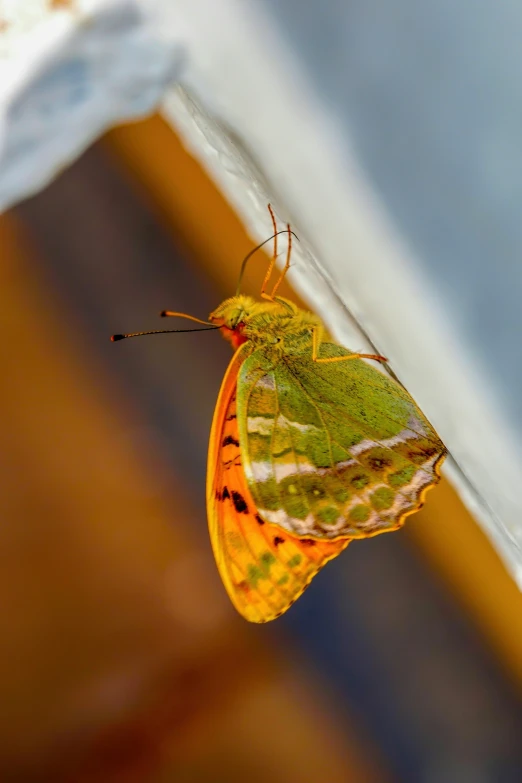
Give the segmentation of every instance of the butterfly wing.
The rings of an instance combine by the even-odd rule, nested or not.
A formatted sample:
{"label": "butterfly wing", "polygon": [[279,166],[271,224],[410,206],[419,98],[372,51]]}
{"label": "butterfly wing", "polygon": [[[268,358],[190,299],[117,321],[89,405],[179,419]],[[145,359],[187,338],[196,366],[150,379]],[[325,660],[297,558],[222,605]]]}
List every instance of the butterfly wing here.
{"label": "butterfly wing", "polygon": [[[259,515],[267,523],[275,523],[292,534],[333,541],[340,537],[362,538],[397,529],[407,516],[420,508],[427,490],[438,481],[445,448],[431,426],[405,390],[390,378],[360,359],[327,363],[312,362],[311,352],[275,357],[268,349],[258,349],[244,363],[239,373],[238,401],[240,440],[244,446],[242,454],[245,476]],[[321,345],[321,359],[346,355],[349,351],[332,344]]]}
{"label": "butterfly wing", "polygon": [[239,371],[243,362],[241,347],[236,353],[225,376],[218,399],[210,439],[207,481],[207,503],[210,537],[216,561],[222,580],[235,608],[249,621],[258,623],[270,621],[283,614],[300,595],[323,565],[342,551],[350,540],[319,541],[308,538],[301,539],[262,518],[258,513],[244,474],[236,395]]}

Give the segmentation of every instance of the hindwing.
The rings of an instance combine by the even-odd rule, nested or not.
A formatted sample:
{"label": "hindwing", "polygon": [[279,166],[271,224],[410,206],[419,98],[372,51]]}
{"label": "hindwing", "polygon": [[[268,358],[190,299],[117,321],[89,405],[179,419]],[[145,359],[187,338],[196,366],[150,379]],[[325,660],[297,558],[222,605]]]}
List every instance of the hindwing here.
{"label": "hindwing", "polygon": [[[407,516],[420,508],[427,490],[439,480],[445,448],[433,429],[404,388],[392,379],[361,359],[327,363],[313,362],[311,354],[282,354],[275,361],[273,351],[259,349],[250,355],[240,368],[238,382],[238,421],[244,474],[258,514],[267,523],[274,523],[294,535],[332,541],[341,537],[362,538],[397,529]],[[325,358],[350,355],[343,347],[324,343],[320,356]]]}

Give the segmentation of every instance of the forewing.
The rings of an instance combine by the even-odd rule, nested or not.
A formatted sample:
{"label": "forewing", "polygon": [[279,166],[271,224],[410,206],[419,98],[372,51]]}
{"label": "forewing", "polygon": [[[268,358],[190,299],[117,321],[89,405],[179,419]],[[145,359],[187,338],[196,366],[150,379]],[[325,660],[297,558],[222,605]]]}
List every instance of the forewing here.
{"label": "forewing", "polygon": [[[328,363],[312,362],[311,354],[285,355],[276,361],[266,351],[260,350],[251,355],[241,367],[238,403],[245,475],[260,516],[267,522],[276,523],[293,534],[333,540],[341,536],[363,538],[401,527],[406,516],[421,508],[426,491],[439,479],[440,465],[445,455],[443,444],[407,392],[390,378],[360,359]],[[321,346],[321,358],[348,355],[347,350],[332,344]]]}
{"label": "forewing", "polygon": [[258,514],[243,471],[236,403],[236,391],[238,372],[243,357],[236,354],[224,379],[213,422],[209,452],[207,502],[210,536],[215,557],[222,580],[234,606],[248,621],[261,623],[272,620],[283,614],[302,593],[318,571],[349,544],[349,540],[317,541],[310,538],[299,539],[277,525],[266,521]]}

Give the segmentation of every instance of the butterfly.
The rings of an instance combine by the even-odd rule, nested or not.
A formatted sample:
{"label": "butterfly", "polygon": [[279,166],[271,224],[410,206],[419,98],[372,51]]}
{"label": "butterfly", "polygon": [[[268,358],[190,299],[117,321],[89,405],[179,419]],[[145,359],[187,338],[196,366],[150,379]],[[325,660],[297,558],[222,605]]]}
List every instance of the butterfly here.
{"label": "butterfly", "polygon": [[[422,507],[427,490],[437,483],[446,451],[438,435],[402,386],[365,360],[387,361],[381,356],[352,352],[330,341],[319,317],[298,307],[291,301],[276,294],[289,267],[293,233],[288,225],[285,232],[278,231],[273,211],[269,205],[273,226],[274,251],[258,300],[238,292],[210,314],[208,321],[164,310],[162,316],[183,316],[221,331],[235,351],[222,383],[211,427],[207,473],[207,507],[210,538],[219,573],[233,605],[246,620],[257,623],[269,622],[287,611],[326,563],[341,553],[352,540],[366,538],[401,528],[406,517]],[[270,293],[266,291],[277,259],[277,237],[282,232],[288,235],[286,264]],[[112,340],[144,333],[113,336]],[[251,253],[243,261],[240,278]]]}

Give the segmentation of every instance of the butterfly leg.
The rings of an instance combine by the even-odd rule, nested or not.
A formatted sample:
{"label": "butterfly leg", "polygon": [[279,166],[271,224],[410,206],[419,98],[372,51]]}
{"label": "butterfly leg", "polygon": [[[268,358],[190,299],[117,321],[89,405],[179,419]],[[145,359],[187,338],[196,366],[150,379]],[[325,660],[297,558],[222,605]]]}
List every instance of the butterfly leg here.
{"label": "butterfly leg", "polygon": [[312,330],[312,361],[319,363],[329,363],[364,358],[371,359],[382,362],[387,362],[386,358],[379,355],[360,353],[354,353],[346,356],[319,358],[318,355],[321,339],[320,331],[317,327]]}
{"label": "butterfly leg", "polygon": [[261,298],[272,299],[265,291],[274,268],[277,256],[277,226],[273,210],[270,204],[268,204],[268,208],[271,218],[273,226],[274,242],[273,254],[261,288]]}
{"label": "butterfly leg", "polygon": [[266,294],[266,288],[274,268],[277,256],[277,226],[274,213],[270,203],[268,207],[272,220],[274,232],[274,249],[272,257],[261,288],[261,297],[270,301],[274,301],[276,293],[290,266],[290,260],[292,245],[292,232],[289,224],[287,224],[288,240],[286,263],[281,273],[272,290],[271,294]]}
{"label": "butterfly leg", "polygon": [[278,280],[277,281],[274,286],[270,297],[273,301],[276,297],[276,293],[285,276],[287,272],[290,267],[290,261],[292,246],[292,234],[290,224],[287,224],[288,241],[287,248],[287,253],[285,265]]}

